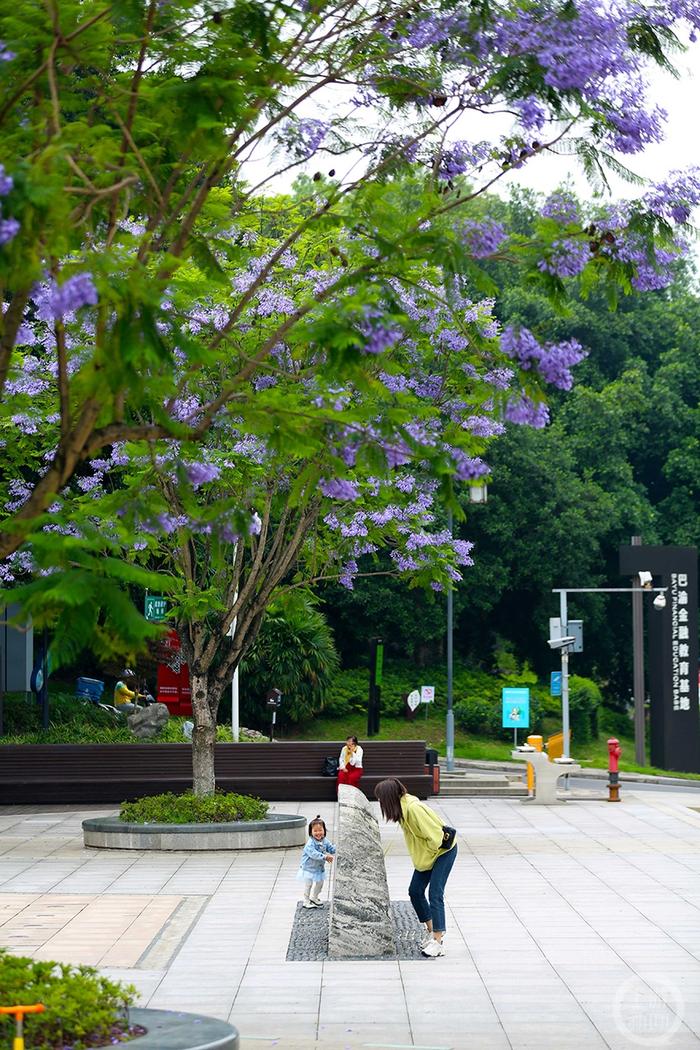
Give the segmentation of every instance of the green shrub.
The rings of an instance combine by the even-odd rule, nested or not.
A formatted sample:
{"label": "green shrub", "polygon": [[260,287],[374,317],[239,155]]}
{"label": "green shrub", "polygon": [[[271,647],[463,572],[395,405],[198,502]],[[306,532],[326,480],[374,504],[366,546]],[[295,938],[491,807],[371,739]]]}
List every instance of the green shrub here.
{"label": "green shrub", "polygon": [[588,743],[597,736],[598,727],[597,722],[598,709],[602,701],[601,693],[596,683],[590,679],[574,675],[569,678],[569,699],[570,721],[572,736],[577,745]]}
{"label": "green shrub", "polygon": [[123,822],[144,824],[153,823],[185,824],[190,823],[218,823],[260,820],[266,816],[270,804],[257,798],[231,793],[218,792],[212,796],[200,797],[189,791],[182,794],[167,793],[141,798],[135,801],[121,803],[120,818]]}
{"label": "green shrub", "polygon": [[496,730],[496,717],[500,728],[500,706],[497,712],[494,704],[480,697],[475,698],[459,701],[454,707],[455,724],[460,728],[477,735],[493,735]]}
{"label": "green shrub", "polygon": [[[47,1008],[44,1013],[26,1016],[25,1035],[27,1046],[35,1050],[54,1050],[58,1047],[74,1050],[117,1043],[128,1037],[128,1020],[126,1008],[135,1001],[136,989],[101,976],[96,969],[85,966],[75,967],[50,961],[38,961],[10,954],[0,948],[0,987],[3,1005],[41,1003]],[[14,1019],[0,1015],[0,1046],[10,1046],[14,1032]]]}
{"label": "green shrub", "polygon": [[[165,743],[187,743],[183,730],[184,723],[187,719],[179,717],[171,717],[157,736],[145,739],[137,738],[129,729],[125,722],[116,722],[108,716],[108,725],[97,725],[89,721],[84,724],[73,720],[58,725],[52,720],[47,730],[35,729],[29,732],[16,732],[0,737],[0,744],[111,744],[122,743],[143,745]],[[232,737],[230,725],[217,725],[217,742],[232,742]]]}
{"label": "green shrub", "polygon": [[612,710],[606,707],[601,706],[598,713],[598,720],[600,732],[607,737],[633,737],[634,732],[634,728],[632,720],[626,713]]}

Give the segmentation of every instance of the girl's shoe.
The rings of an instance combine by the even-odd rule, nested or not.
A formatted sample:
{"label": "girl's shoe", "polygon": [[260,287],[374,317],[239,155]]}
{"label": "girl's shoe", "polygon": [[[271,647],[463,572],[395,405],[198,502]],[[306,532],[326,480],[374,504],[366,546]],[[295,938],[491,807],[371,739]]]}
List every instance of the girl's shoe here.
{"label": "girl's shoe", "polygon": [[421,950],[433,940],[432,933],[426,930],[420,935],[419,941]]}
{"label": "girl's shoe", "polygon": [[302,907],[306,909],[313,909],[317,906],[314,903],[309,900],[305,900],[303,903]]}
{"label": "girl's shoe", "polygon": [[443,943],[433,938],[431,938],[429,942],[422,949],[422,954],[427,957],[435,958],[446,955]]}
{"label": "girl's shoe", "polygon": [[323,902],[319,900],[312,898],[310,898],[310,903],[312,907],[318,908],[322,908],[323,906]]}

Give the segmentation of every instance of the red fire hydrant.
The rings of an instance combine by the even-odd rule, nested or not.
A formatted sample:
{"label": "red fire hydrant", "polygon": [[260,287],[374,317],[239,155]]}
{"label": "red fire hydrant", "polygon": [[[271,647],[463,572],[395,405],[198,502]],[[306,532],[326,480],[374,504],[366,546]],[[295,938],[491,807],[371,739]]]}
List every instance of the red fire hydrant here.
{"label": "red fire hydrant", "polygon": [[609,783],[608,785],[609,793],[608,802],[620,802],[619,769],[619,761],[622,751],[619,740],[615,738],[610,738],[607,742],[609,754]]}

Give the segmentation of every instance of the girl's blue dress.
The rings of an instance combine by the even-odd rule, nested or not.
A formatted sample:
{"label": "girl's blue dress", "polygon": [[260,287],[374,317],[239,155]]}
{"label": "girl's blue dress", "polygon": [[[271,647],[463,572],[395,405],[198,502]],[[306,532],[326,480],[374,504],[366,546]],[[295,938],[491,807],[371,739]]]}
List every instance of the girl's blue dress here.
{"label": "girl's blue dress", "polygon": [[324,857],[328,854],[336,854],[336,847],[325,837],[319,842],[310,836],[303,850],[300,866],[295,879],[301,881],[323,882],[325,879],[327,864]]}

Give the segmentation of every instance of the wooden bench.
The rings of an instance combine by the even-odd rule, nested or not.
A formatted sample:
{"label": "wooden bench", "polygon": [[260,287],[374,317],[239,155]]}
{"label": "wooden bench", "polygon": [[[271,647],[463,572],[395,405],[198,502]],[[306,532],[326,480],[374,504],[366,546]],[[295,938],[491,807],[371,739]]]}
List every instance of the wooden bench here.
{"label": "wooden bench", "polygon": [[[182,792],[192,785],[191,750],[188,744],[131,744],[37,745],[0,745],[0,804],[83,803],[117,802],[168,791]],[[216,784],[221,789],[278,801],[334,800],[336,796],[336,780],[320,775],[325,756],[339,756],[342,742],[308,741],[285,741],[270,743],[216,744]],[[363,741],[365,770],[360,787],[372,799],[375,786],[381,779],[391,776],[399,778],[411,793],[423,799],[432,794],[433,780],[425,766],[425,743],[421,741]]]}

